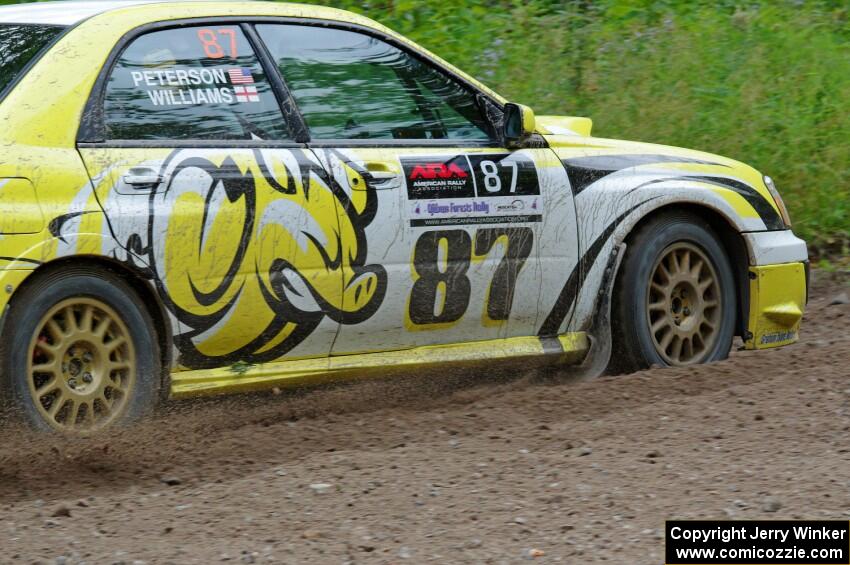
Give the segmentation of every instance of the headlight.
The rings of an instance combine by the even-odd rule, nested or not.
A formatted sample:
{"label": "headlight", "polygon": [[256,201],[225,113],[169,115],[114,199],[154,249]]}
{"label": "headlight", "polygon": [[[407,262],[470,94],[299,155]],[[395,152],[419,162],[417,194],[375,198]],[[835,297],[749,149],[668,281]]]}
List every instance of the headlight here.
{"label": "headlight", "polygon": [[791,219],[786,207],[781,196],[776,188],[772,179],[768,176],[764,176],[763,178],[765,185],[773,198],[776,205],[780,212],[781,217],[787,228],[791,228]]}

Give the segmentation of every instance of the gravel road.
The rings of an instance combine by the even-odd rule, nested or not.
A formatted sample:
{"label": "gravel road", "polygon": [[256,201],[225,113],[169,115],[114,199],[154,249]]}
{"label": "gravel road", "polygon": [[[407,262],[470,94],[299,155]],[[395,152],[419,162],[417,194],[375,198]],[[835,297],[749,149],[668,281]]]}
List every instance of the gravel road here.
{"label": "gravel road", "polygon": [[575,383],[518,374],[425,375],[304,392],[180,404],[140,429],[94,440],[62,443],[6,428],[0,432],[0,562],[5,563],[523,563],[662,563],[664,519],[787,518],[850,519],[850,305],[842,293],[850,293],[850,279],[818,273],[800,345],[768,352],[737,352],[724,363],[684,370],[665,369]]}

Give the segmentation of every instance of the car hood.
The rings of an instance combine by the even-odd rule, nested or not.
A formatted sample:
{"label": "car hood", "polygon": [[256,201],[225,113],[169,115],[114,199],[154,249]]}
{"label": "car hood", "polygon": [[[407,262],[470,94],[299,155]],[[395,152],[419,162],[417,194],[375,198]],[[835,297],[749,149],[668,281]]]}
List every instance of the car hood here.
{"label": "car hood", "polygon": [[696,165],[697,169],[706,167],[708,171],[715,172],[719,166],[726,173],[739,178],[761,190],[767,191],[763,184],[762,174],[751,166],[727,157],[703,151],[651,143],[601,138],[591,136],[592,120],[588,118],[563,116],[540,116],[536,118],[537,130],[546,140],[549,146],[564,159],[580,157],[604,157],[621,158],[625,161],[633,160],[635,166],[645,163],[681,162]]}
{"label": "car hood", "polygon": [[694,162],[703,162],[707,165],[721,165],[725,168],[732,169],[737,173],[743,173],[751,179],[754,173],[757,178],[756,184],[760,184],[761,174],[747,164],[717,154],[674,146],[617,139],[609,139],[590,136],[594,120],[573,116],[537,116],[535,119],[538,133],[546,139],[550,147],[561,153],[558,149],[578,150],[590,155],[649,155],[679,158]]}
{"label": "car hood", "polygon": [[[558,156],[570,174],[574,190],[578,192],[602,179],[613,178],[614,173],[632,171],[631,177],[637,182],[650,186],[659,179],[676,177],[701,183],[719,183],[731,190],[748,195],[761,211],[757,215],[770,219],[765,224],[768,229],[780,229],[784,227],[779,220],[778,209],[765,184],[763,175],[751,166],[733,159],[707,152],[649,143],[599,138],[590,136],[592,124],[591,119],[562,116],[540,116],[537,120],[537,132],[545,138],[549,146]],[[755,215],[758,210],[748,210],[738,205],[739,213]]]}
{"label": "car hood", "polygon": [[535,117],[537,131],[545,136],[590,136],[593,124],[592,119],[584,117],[561,116],[549,115],[543,115]]}

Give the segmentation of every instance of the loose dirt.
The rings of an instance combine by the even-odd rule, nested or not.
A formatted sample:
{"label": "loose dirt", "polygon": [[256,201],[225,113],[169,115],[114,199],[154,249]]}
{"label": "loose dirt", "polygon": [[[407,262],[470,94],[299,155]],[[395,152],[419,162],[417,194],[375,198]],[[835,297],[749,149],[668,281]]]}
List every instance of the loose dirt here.
{"label": "loose dirt", "polygon": [[829,304],[850,286],[850,281],[818,273],[800,345],[768,352],[736,352],[727,362],[685,370],[664,369],[577,383],[514,374],[428,375],[287,394],[178,404],[140,429],[90,441],[58,442],[11,429],[0,430],[0,563],[500,563],[535,562],[662,564],[664,519],[785,518],[850,519],[850,304]]}

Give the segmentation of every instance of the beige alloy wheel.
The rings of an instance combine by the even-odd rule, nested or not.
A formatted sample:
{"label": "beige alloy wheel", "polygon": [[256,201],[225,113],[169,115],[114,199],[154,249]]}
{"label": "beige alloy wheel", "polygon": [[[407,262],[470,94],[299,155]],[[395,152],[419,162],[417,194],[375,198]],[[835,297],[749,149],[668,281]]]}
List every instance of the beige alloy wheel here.
{"label": "beige alloy wheel", "polygon": [[29,389],[34,405],[49,425],[61,432],[88,433],[107,426],[125,413],[136,382],[136,354],[128,327],[113,309],[97,299],[79,297],[65,300],[53,307],[41,320],[30,342],[27,373]]}
{"label": "beige alloy wheel", "polygon": [[677,242],[664,249],[652,270],[646,301],[646,312],[652,338],[657,352],[669,365],[680,366],[701,363],[709,356],[716,342],[720,327],[723,298],[714,265],[700,248],[690,243]]}

